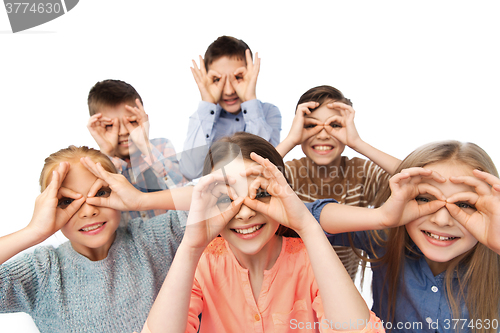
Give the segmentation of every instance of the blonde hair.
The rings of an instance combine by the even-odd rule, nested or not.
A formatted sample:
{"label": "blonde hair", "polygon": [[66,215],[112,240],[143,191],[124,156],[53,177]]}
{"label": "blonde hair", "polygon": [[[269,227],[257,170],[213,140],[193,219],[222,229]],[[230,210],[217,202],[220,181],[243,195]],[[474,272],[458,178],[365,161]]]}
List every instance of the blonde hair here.
{"label": "blonde hair", "polygon": [[98,150],[84,146],[78,147],[72,145],[67,148],[62,149],[52,154],[48,157],[45,160],[44,166],[41,173],[39,181],[42,193],[50,182],[51,178],[52,172],[61,162],[79,162],[80,158],[88,156],[92,161],[101,163],[101,164],[106,171],[113,173],[117,172],[113,164],[106,155],[105,155]]}
{"label": "blonde hair", "polygon": [[[483,244],[479,242],[461,258],[455,258],[446,270],[444,284],[447,296],[454,318],[460,318],[460,299],[465,300],[470,319],[474,321],[487,318],[491,320],[499,319],[500,287],[500,256]],[[470,166],[498,177],[498,172],[493,162],[486,152],[478,146],[472,143],[464,143],[457,141],[442,141],[428,144],[420,147],[403,160],[396,173],[404,169],[412,167],[423,167],[431,163],[444,162]],[[385,264],[387,268],[384,288],[388,288],[389,300],[386,302],[389,316],[393,319],[396,303],[396,296],[398,292],[398,284],[402,279],[405,256],[414,258],[420,256],[413,249],[413,243],[406,230],[404,225],[390,230],[374,232],[374,242],[385,247],[387,251],[382,257],[370,260],[364,257],[365,260]],[[384,202],[391,195],[388,187],[378,198],[378,203]],[[475,326],[472,332],[495,332],[493,328],[488,331],[483,328],[477,330]],[[452,281],[455,274],[458,278],[458,285],[453,285]]]}

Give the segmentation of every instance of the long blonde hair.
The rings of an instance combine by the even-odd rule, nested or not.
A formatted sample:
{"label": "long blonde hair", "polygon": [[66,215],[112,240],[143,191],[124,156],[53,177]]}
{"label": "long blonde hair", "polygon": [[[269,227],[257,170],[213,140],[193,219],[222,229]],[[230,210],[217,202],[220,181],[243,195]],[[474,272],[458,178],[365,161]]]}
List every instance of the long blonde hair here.
{"label": "long blonde hair", "polygon": [[45,160],[44,166],[41,173],[39,181],[42,193],[50,182],[51,178],[52,172],[61,162],[79,162],[80,158],[88,156],[96,163],[99,162],[106,171],[113,173],[117,172],[113,164],[108,157],[98,150],[84,146],[78,147],[72,145],[67,148],[62,149],[52,154],[48,157]]}
{"label": "long blonde hair", "polygon": [[[500,256],[484,245],[478,242],[464,257],[454,259],[446,270],[444,283],[448,299],[454,318],[460,318],[460,299],[464,299],[469,313],[469,318],[475,322],[479,319],[499,320],[500,286]],[[474,169],[478,169],[498,177],[498,173],[491,159],[485,151],[473,143],[463,143],[456,141],[443,141],[428,144],[418,148],[403,160],[396,173],[410,167],[423,167],[428,164],[440,162],[447,162],[470,166]],[[374,232],[374,241],[379,244],[385,246],[387,251],[382,257],[368,261],[384,263],[387,268],[384,287],[388,287],[389,298],[387,304],[389,317],[393,319],[396,303],[396,296],[398,292],[398,284],[402,277],[405,257],[418,255],[412,248],[413,243],[406,230],[405,225],[385,231]],[[378,198],[379,203],[384,202],[391,195],[388,187]],[[474,327],[473,332],[495,332],[495,330],[478,329]],[[454,275],[458,276],[458,285],[452,285]]]}

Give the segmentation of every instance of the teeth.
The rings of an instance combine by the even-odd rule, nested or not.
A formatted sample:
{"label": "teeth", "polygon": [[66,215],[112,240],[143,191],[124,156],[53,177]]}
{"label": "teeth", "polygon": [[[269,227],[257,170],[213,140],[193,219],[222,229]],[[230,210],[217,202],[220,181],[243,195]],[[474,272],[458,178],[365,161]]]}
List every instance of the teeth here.
{"label": "teeth", "polygon": [[103,226],[104,223],[101,223],[88,227],[80,229],[84,231],[86,231],[84,232],[91,231],[95,230]]}
{"label": "teeth", "polygon": [[436,235],[426,231],[424,231],[425,234],[430,237],[437,240],[442,241],[447,241],[452,240],[458,238],[456,237],[448,237]]}
{"label": "teeth", "polygon": [[234,229],[237,233],[244,234],[249,234],[254,232],[262,227],[262,225],[256,225],[256,226],[246,229]]}
{"label": "teeth", "polygon": [[330,146],[314,146],[313,148],[316,150],[326,151],[327,150],[331,150],[334,148]]}
{"label": "teeth", "polygon": [[129,141],[123,141],[119,143],[123,145],[128,145],[129,143]]}

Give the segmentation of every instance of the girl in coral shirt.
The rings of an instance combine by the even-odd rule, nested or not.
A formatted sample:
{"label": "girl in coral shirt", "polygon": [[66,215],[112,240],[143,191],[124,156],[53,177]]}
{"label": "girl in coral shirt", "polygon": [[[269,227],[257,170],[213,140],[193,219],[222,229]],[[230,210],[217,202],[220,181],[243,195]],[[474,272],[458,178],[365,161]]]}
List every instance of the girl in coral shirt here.
{"label": "girl in coral shirt", "polygon": [[[202,313],[200,332],[286,332],[293,330],[313,332],[344,331],[383,332],[382,324],[368,308],[325,236],[320,226],[290,187],[282,173],[284,169],[282,158],[272,145],[259,137],[246,133],[238,133],[214,144],[205,161],[204,176],[194,188],[186,231],[166,279],[144,326],[143,332],[196,332],[199,328],[199,314]],[[295,233],[301,238],[283,236]]]}

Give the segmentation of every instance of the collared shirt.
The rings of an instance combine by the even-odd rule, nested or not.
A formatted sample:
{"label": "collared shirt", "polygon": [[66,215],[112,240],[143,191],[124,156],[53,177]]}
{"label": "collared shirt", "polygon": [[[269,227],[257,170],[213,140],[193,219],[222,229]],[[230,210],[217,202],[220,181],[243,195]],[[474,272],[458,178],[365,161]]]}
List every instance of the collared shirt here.
{"label": "collared shirt", "polygon": [[[342,155],[338,166],[321,166],[316,164],[308,157],[285,162],[285,169],[287,178],[298,197],[304,202],[312,202],[319,199],[332,198],[342,204],[363,207],[374,207],[376,194],[387,185],[390,175],[372,161],[355,157],[351,159]],[[360,259],[350,246],[334,246],[335,251],[354,282],[360,263]],[[327,178],[322,177],[318,174],[320,170],[328,174]]]}
{"label": "collared shirt", "polygon": [[241,103],[241,111],[237,114],[229,113],[222,109],[220,105],[201,101],[197,111],[190,117],[188,131],[183,150],[180,162],[181,171],[187,179],[194,179],[200,177],[202,172],[204,160],[210,146],[217,140],[223,137],[228,136],[241,131],[257,135],[268,141],[274,146],[278,145],[280,141],[281,121],[281,115],[279,109],[273,105],[255,99]]}
{"label": "collared shirt", "polygon": [[[143,154],[139,151],[131,156],[130,160],[126,161],[117,157],[110,157],[118,172],[126,177],[132,185],[142,192],[149,192],[175,188],[184,185],[186,181],[179,169],[179,163],[177,159],[175,149],[170,140],[163,138],[149,140],[153,146],[149,154]],[[145,220],[166,213],[166,210],[158,210],[122,212],[123,220],[127,221],[134,218],[140,217]]]}
{"label": "collared shirt", "polygon": [[[324,318],[323,306],[306,249],[301,239],[283,237],[282,248],[278,258],[270,270],[265,270],[260,293],[258,299],[254,298],[249,278],[248,270],[241,266],[223,238],[219,237],[209,244],[201,258],[195,274],[189,310],[189,321],[186,332],[197,332],[199,320],[198,316],[202,311],[201,333],[246,332],[290,332],[296,329],[301,332],[332,332],[333,325]],[[381,332],[381,324],[372,312],[369,322],[365,328],[354,332]]]}
{"label": "collared shirt", "polygon": [[[384,322],[385,329],[392,327],[392,332],[437,332],[444,333],[467,332],[472,331],[466,326],[470,324],[468,312],[464,300],[460,300],[461,313],[460,318],[453,319],[452,311],[447,299],[444,283],[445,272],[434,276],[425,258],[414,244],[415,250],[422,255],[405,256],[402,278],[399,282],[399,288],[397,293],[394,318],[390,323]],[[373,302],[372,311],[384,321],[389,318],[387,306],[388,300],[388,286],[383,287],[386,274],[386,266],[379,264],[372,264],[372,280]],[[385,247],[377,245],[369,231],[351,232],[353,242],[355,247],[366,251],[370,258],[374,258],[376,253],[379,258],[385,254]],[[315,218],[319,221],[321,211],[325,205],[335,201],[328,200],[319,200],[306,205]],[[334,235],[328,234],[329,241],[335,245],[349,245],[347,233]],[[463,330],[455,330],[455,326],[460,327],[465,323]],[[369,245],[371,239],[373,247],[373,252]],[[452,283],[457,283],[457,276]]]}

